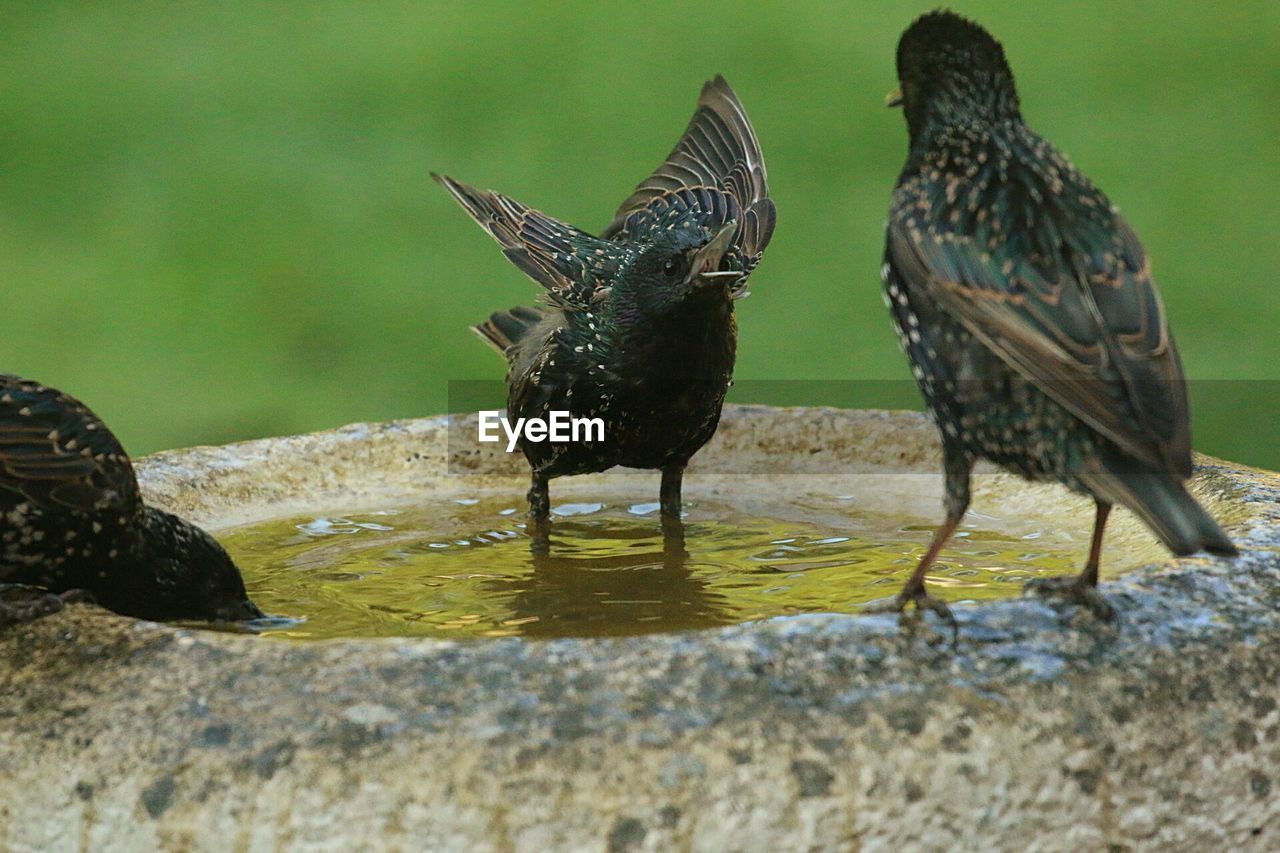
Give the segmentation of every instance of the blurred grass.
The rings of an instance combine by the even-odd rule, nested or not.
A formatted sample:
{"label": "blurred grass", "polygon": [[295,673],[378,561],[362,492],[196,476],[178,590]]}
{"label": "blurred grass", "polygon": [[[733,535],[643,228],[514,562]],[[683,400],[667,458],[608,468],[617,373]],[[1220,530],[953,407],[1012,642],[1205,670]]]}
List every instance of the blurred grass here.
{"label": "blurred grass", "polygon": [[[502,363],[465,329],[490,311],[529,301],[536,291],[427,176],[432,168],[497,189],[589,229],[602,226],[631,187],[661,159],[685,124],[703,79],[722,71],[744,99],[766,150],[781,225],[741,313],[740,379],[910,379],[880,302],[878,273],[885,208],[906,144],[900,115],[879,106],[893,79],[897,34],[925,5],[899,3],[770,3],[635,4],[213,3],[118,3],[12,2],[0,9],[0,268],[6,281],[0,369],[35,377],[81,396],[105,418],[133,453],[443,411],[449,379],[501,377]],[[1280,5],[1259,0],[1218,8],[1197,4],[1075,2],[1049,6],[976,0],[959,8],[988,25],[1006,44],[1030,122],[1065,149],[1124,209],[1151,251],[1190,377],[1217,380],[1192,386],[1198,448],[1259,465],[1280,467],[1276,365],[1280,212],[1280,64],[1275,61]]]}

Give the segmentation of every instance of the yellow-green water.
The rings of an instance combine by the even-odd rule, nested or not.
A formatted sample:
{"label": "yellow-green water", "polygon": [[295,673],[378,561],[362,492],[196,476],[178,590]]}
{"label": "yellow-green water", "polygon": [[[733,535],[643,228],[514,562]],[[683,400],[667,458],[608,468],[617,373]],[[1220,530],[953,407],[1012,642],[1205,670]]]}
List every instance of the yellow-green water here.
{"label": "yellow-green water", "polygon": [[[508,499],[454,501],[369,512],[289,519],[233,530],[220,537],[242,569],[251,595],[268,614],[292,618],[263,633],[296,639],[420,635],[450,638],[505,636],[544,637],[614,635],[690,629],[806,613],[857,612],[868,603],[892,597],[927,545],[933,528],[925,524],[900,525],[864,518],[840,530],[801,522],[738,516],[726,507],[700,506],[684,526],[684,542],[664,538],[654,505],[575,504],[557,507],[548,555],[532,554],[521,508]],[[1033,532],[1014,536],[970,525],[955,537],[929,578],[935,593],[950,601],[1016,596],[1027,578],[1077,571],[1083,556],[1077,545]]]}

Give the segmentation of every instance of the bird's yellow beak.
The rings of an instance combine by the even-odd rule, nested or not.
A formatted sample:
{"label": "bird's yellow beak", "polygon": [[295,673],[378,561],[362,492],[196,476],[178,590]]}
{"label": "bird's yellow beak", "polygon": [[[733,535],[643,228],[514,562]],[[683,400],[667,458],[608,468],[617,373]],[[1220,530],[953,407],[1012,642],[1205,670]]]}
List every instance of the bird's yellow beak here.
{"label": "bird's yellow beak", "polygon": [[885,96],[885,106],[889,108],[899,107],[902,106],[903,100],[901,89],[899,86]]}

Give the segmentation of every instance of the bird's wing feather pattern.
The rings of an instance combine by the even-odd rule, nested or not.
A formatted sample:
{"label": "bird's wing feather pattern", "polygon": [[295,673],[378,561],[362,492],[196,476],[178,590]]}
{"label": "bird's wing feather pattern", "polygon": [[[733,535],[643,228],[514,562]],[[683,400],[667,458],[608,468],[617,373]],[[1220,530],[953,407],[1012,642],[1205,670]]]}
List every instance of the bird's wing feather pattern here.
{"label": "bird's wing feather pattern", "polygon": [[516,266],[544,287],[552,303],[568,308],[586,308],[599,290],[607,287],[628,255],[627,247],[591,235],[499,193],[475,188],[441,175],[432,175],[500,245],[504,254]]}
{"label": "bird's wing feather pattern", "polygon": [[48,508],[57,507],[88,512],[108,509],[129,512],[141,505],[136,480],[129,458],[115,437],[90,410],[74,398],[34,382],[0,374],[0,488],[17,492],[37,505]]}
{"label": "bird's wing feather pattern", "polygon": [[995,173],[997,158],[968,184],[974,194],[955,192],[960,184],[946,180],[910,180],[900,183],[889,225],[890,256],[908,280],[924,286],[932,298],[1005,361],[1138,460],[1187,476],[1190,472],[1190,431],[1185,386],[1180,362],[1144,250],[1130,228],[1110,206],[1104,196],[1054,151],[1049,171],[1006,159],[999,177]]}
{"label": "bird's wing feather pattern", "polygon": [[739,227],[721,268],[743,272],[734,288],[735,296],[744,293],[746,278],[756,266],[773,233],[776,220],[775,206],[768,194],[767,173],[759,142],[738,98],[723,77],[718,76],[704,86],[693,119],[670,155],[622,204],[601,237],[617,240],[644,239],[644,235],[691,222],[711,230],[737,220]]}

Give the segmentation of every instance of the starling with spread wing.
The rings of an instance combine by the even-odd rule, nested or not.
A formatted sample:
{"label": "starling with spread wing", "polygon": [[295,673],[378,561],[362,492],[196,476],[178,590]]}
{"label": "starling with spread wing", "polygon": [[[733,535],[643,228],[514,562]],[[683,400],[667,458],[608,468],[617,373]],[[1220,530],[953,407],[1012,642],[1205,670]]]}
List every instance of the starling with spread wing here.
{"label": "starling with spread wing", "polygon": [[559,476],[598,472],[616,466],[661,470],[660,509],[666,518],[680,517],[682,474],[689,460],[714,434],[734,367],[737,334],[733,306],[772,236],[775,218],[759,144],[740,102],[722,77],[705,84],[694,117],[670,156],[622,205],[606,229],[597,237],[492,191],[475,189],[443,176],[435,176],[516,265],[545,289],[545,304],[496,313],[474,330],[508,359],[508,418],[544,418],[554,410],[603,421],[603,441],[519,442],[533,472],[529,500],[532,519],[544,523],[549,512],[548,480]]}
{"label": "starling with spread wing", "polygon": [[1055,480],[1096,499],[1096,515],[1091,551],[1079,577],[1036,584],[1037,592],[1065,594],[1104,614],[1111,612],[1096,590],[1104,525],[1114,503],[1131,508],[1174,553],[1236,554],[1232,541],[1183,486],[1193,469],[1184,374],[1146,253],[1135,234],[1102,192],[1022,120],[1014,81],[1000,44],[978,25],[944,10],[921,16],[902,36],[896,56],[900,88],[888,102],[904,109],[910,150],[893,195],[883,273],[886,300],[921,391],[942,435],[946,520],[895,603],[897,610],[912,602],[950,620],[948,608],[925,592],[926,573],[967,510],[973,461],[984,458],[1032,480]]}
{"label": "starling with spread wing", "polygon": [[219,544],[200,528],[143,502],[129,457],[109,429],[83,403],[57,390],[12,375],[0,374],[0,584],[25,584],[57,593],[86,590],[98,603],[121,614],[156,620],[187,619],[230,621],[254,618],[264,615],[250,601],[237,568]]}

